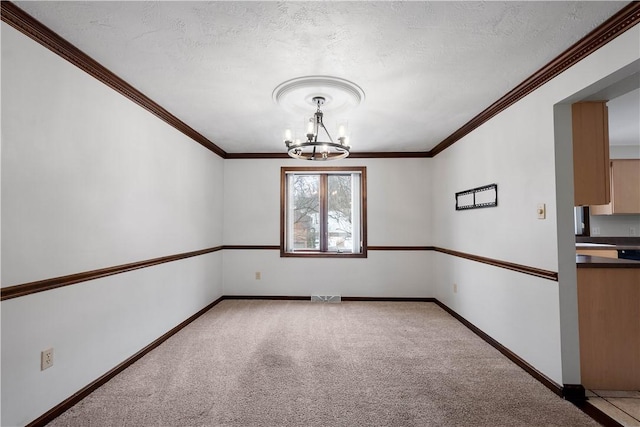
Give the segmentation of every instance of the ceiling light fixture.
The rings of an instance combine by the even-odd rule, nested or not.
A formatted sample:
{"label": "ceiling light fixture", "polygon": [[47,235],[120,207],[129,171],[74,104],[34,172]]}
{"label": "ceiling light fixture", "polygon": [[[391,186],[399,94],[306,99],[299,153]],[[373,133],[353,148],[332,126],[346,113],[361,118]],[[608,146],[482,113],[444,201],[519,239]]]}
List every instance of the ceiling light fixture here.
{"label": "ceiling light fixture", "polygon": [[[306,139],[304,142],[299,139],[294,139],[291,129],[285,130],[284,141],[287,147],[289,156],[298,159],[315,161],[316,160],[335,160],[344,158],[348,156],[350,152],[349,138],[347,135],[347,129],[346,124],[340,124],[338,128],[338,135],[337,142],[334,142],[323,122],[323,113],[320,108],[325,102],[325,98],[321,96],[311,98],[318,108],[307,124]],[[323,129],[329,141],[318,141],[319,133],[321,129]]]}

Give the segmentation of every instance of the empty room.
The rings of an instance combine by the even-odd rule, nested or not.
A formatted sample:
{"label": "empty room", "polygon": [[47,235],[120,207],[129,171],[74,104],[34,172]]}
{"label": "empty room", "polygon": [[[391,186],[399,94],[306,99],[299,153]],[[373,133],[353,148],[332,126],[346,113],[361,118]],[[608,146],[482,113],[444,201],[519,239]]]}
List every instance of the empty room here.
{"label": "empty room", "polygon": [[640,2],[596,1],[504,2],[46,1],[2,1],[1,48],[1,426],[538,426],[640,425],[640,48]]}

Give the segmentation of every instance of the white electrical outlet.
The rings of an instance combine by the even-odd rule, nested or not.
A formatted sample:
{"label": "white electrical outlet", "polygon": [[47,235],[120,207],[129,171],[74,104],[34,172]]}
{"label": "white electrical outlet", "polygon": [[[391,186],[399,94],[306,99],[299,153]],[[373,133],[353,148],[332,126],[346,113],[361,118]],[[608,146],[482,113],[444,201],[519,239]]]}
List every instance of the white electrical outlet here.
{"label": "white electrical outlet", "polygon": [[635,227],[630,227],[629,230],[629,235],[632,236],[636,236],[636,233],[637,231]]}
{"label": "white electrical outlet", "polygon": [[453,293],[457,293],[458,289],[458,286],[455,282],[453,285]]}
{"label": "white electrical outlet", "polygon": [[43,350],[41,353],[41,371],[49,368],[54,365],[53,364],[53,348],[48,348],[50,349]]}
{"label": "white electrical outlet", "polygon": [[592,232],[593,236],[600,235],[600,227],[593,227]]}
{"label": "white electrical outlet", "polygon": [[257,280],[261,280],[261,272],[255,272],[255,279]]}

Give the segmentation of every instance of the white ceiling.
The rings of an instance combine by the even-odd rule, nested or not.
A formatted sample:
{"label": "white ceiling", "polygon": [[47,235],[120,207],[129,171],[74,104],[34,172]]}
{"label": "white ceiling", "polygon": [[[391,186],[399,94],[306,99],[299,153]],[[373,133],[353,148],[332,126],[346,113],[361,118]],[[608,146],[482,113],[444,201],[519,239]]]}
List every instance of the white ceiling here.
{"label": "white ceiling", "polygon": [[629,2],[559,2],[234,2],[81,2],[23,1],[16,4],[229,153],[286,152],[281,136],[286,123],[303,123],[304,117],[289,114],[272,100],[272,92],[281,82],[301,76],[326,75],[344,78],[361,86],[366,99],[346,117],[331,117],[327,111],[325,122],[331,131],[337,120],[349,120],[353,151],[427,151],[618,11]]}

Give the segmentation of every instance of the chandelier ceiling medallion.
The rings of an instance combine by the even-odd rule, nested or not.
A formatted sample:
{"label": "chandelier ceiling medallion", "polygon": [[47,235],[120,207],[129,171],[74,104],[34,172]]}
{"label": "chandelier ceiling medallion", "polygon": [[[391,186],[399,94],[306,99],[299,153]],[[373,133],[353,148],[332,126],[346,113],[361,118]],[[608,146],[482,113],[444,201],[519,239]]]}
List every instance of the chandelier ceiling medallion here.
{"label": "chandelier ceiling medallion", "polygon": [[306,122],[305,131],[288,127],[284,133],[284,140],[289,156],[298,159],[314,161],[321,161],[342,159],[348,156],[351,150],[348,125],[344,119],[340,119],[337,125],[337,139],[333,139],[324,122],[325,113],[321,110],[331,111],[332,115],[342,114],[359,105],[364,99],[364,93],[361,88],[353,83],[343,79],[327,76],[308,76],[289,80],[278,86],[273,93],[274,102],[278,104],[290,114],[308,114],[311,105],[317,110]]}

